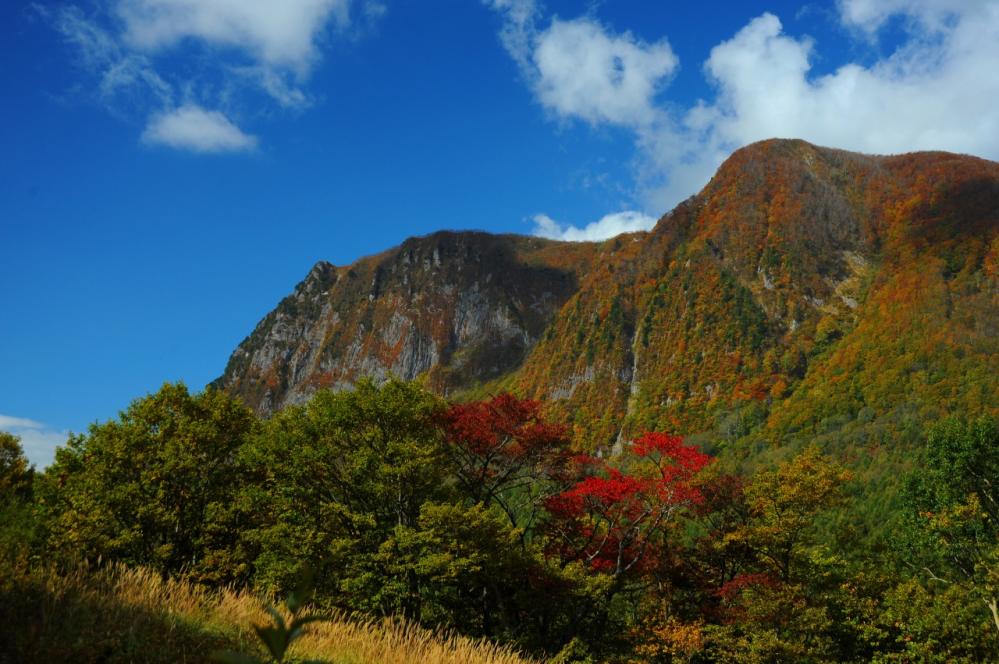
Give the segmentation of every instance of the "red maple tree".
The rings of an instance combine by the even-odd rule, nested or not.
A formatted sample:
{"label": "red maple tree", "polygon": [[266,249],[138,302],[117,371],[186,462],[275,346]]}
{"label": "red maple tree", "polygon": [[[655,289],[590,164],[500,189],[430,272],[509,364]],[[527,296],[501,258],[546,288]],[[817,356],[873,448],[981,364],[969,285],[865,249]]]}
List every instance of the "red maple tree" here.
{"label": "red maple tree", "polygon": [[633,443],[632,450],[639,460],[628,474],[600,463],[590,463],[585,466],[586,476],[545,501],[549,538],[548,555],[557,557],[563,566],[578,561],[596,571],[620,576],[640,566],[651,548],[656,546],[656,537],[678,513],[701,501],[701,492],[691,481],[713,459],[695,448],[684,446],[682,437],[659,433],[647,433]]}
{"label": "red maple tree", "polygon": [[566,427],[544,421],[540,412],[541,404],[537,401],[520,399],[510,394],[503,394],[486,400],[453,405],[441,422],[445,434],[447,451],[453,463],[455,477],[473,503],[496,505],[506,514],[515,527],[528,528],[534,521],[543,496],[562,486],[568,476],[573,454],[569,451],[570,437]]}

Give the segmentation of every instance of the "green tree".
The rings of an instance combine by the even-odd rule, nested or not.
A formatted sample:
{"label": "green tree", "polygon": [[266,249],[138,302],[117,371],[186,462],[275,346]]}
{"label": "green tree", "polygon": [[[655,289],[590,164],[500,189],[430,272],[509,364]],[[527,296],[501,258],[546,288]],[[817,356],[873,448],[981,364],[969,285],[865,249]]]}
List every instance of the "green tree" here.
{"label": "green tree", "polygon": [[[421,620],[424,624],[451,628],[470,636],[485,636],[500,640],[531,640],[534,636],[528,626],[534,617],[551,608],[551,600],[537,584],[548,570],[540,550],[532,546],[523,547],[519,531],[513,529],[500,510],[486,508],[482,503],[469,507],[461,504],[428,502],[424,505],[416,528],[396,528],[380,549],[381,562],[399,585],[413,574],[418,580],[422,593]],[[395,594],[405,592],[401,586]]]}
{"label": "green tree", "polygon": [[822,455],[814,443],[793,459],[773,470],[758,474],[746,490],[746,499],[753,518],[742,534],[770,568],[767,572],[783,583],[802,580],[807,575],[814,557],[813,547],[817,536],[816,516],[847,502],[842,486],[852,478],[852,474]]}
{"label": "green tree", "polygon": [[0,499],[25,498],[30,496],[35,467],[29,463],[20,444],[20,438],[7,432],[0,431]]}
{"label": "green tree", "polygon": [[995,627],[999,631],[999,427],[994,419],[984,417],[971,422],[953,418],[942,421],[930,430],[922,460],[922,467],[909,476],[904,485],[904,501],[908,509],[906,527],[899,540],[904,560],[919,573],[945,585],[957,583],[969,585],[974,593],[989,609]]}
{"label": "green tree", "polygon": [[10,564],[23,564],[38,544],[37,520],[33,503],[33,490],[34,468],[24,456],[19,437],[0,430],[0,567]]}
{"label": "green tree", "polygon": [[266,523],[250,535],[260,546],[257,581],[274,590],[290,588],[300,568],[326,559],[329,563],[317,580],[317,602],[372,615],[405,616],[430,627],[445,626],[471,636],[486,636],[541,652],[555,653],[577,636],[591,643],[601,640],[595,616],[608,594],[608,580],[579,563],[562,565],[549,554],[546,521],[539,518],[554,487],[537,488],[536,483],[549,483],[563,489],[575,484],[565,468],[565,433],[537,418],[534,405],[506,398],[476,405],[451,407],[416,384],[391,379],[380,386],[366,379],[347,392],[320,391],[306,404],[285,409],[265,424],[246,458],[265,473],[265,480],[256,490],[267,513]]}
{"label": "green tree", "polygon": [[898,581],[884,570],[875,569],[851,579],[846,595],[844,622],[854,634],[856,645],[848,661],[883,663],[893,662],[962,663],[995,662],[999,653],[996,642],[991,633],[994,629],[978,603],[970,596],[972,589],[962,584],[938,585],[935,589],[924,587],[916,577]]}
{"label": "green tree", "polygon": [[743,491],[749,518],[734,530],[723,533],[728,548],[742,557],[749,551],[755,560],[749,564],[741,563],[743,572],[716,591],[721,600],[722,624],[708,627],[710,649],[720,662],[836,661],[837,655],[835,610],[845,565],[843,561],[818,541],[817,516],[845,502],[843,487],[852,475],[820,453],[817,445],[810,445],[801,454],[773,469],[758,473]]}
{"label": "green tree", "polygon": [[164,573],[181,574],[197,581],[218,582],[245,579],[249,571],[249,555],[242,555],[240,530],[248,525],[252,506],[238,500],[248,479],[246,466],[240,460],[241,449],[259,424],[253,413],[238,401],[214,389],[192,395],[182,383],[164,385],[158,392],[136,400],[114,420],[91,425],[88,434],[71,437],[66,447],[57,449],[55,463],[47,470],[41,498],[50,531],[50,546],[57,552],[120,560],[130,564],[148,565]]}
{"label": "green tree", "polygon": [[393,379],[380,386],[366,379],[347,392],[320,391],[305,405],[287,408],[266,423],[248,458],[267,476],[259,497],[269,513],[267,524],[254,533],[262,549],[258,579],[270,588],[290,588],[302,565],[332,559],[326,573],[318,579],[320,595],[347,608],[389,615],[401,613],[418,618],[421,613],[421,590],[417,573],[410,569],[401,571],[380,552],[399,529],[417,529],[423,503],[445,500],[455,492],[448,480],[448,465],[437,420],[446,406],[443,401],[414,384]]}

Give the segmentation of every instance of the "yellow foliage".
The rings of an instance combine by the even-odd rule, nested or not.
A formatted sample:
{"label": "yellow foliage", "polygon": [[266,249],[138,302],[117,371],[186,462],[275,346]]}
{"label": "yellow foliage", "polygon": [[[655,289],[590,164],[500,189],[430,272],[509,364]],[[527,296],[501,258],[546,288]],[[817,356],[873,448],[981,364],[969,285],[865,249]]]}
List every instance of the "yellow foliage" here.
{"label": "yellow foliage", "polygon": [[700,619],[686,623],[679,620],[673,615],[664,616],[660,614],[648,618],[643,625],[643,639],[635,649],[636,655],[649,659],[666,658],[672,662],[690,662],[697,653],[703,652],[705,646],[704,621]]}

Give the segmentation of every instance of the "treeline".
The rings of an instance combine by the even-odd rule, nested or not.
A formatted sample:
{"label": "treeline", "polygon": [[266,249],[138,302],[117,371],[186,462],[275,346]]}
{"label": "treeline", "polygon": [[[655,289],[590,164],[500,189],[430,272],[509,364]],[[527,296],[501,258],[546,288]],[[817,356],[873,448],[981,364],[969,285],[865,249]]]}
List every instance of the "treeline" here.
{"label": "treeline", "polygon": [[380,386],[368,381],[347,392],[319,392],[308,404],[287,408],[265,422],[221,391],[192,394],[180,383],[135,401],[118,417],[69,440],[43,474],[28,468],[15,436],[0,433],[0,580],[0,614],[10,652],[39,634],[14,607],[10,578],[27,568],[124,563],[209,587],[236,586],[276,593],[292,588],[304,569],[315,569],[317,605],[367,616],[402,616],[428,627],[445,627],[565,662],[983,662],[999,660],[999,432],[995,422],[947,420],[929,432],[922,467],[903,482],[904,525],[887,540],[865,546],[849,526],[828,527],[830,511],[845,506],[851,474],[812,445],[790,460],[746,478],[726,472],[712,458],[674,436],[647,432],[611,459],[579,454],[567,429],[543,420],[537,403],[508,395],[452,405],[412,384],[393,380]]}

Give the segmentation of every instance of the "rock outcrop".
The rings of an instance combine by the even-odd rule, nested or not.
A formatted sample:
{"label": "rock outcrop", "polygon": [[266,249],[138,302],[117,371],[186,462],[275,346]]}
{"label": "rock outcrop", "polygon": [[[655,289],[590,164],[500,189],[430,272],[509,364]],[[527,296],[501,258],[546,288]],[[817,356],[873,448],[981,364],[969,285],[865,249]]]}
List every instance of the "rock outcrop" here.
{"label": "rock outcrop", "polygon": [[594,245],[567,245],[537,238],[469,232],[440,232],[426,237],[412,238],[396,248],[342,268],[321,261],[236,350],[216,386],[239,395],[263,416],[285,405],[304,402],[320,387],[343,389],[363,375],[383,379],[391,374],[406,379],[422,377],[442,395],[473,388],[516,370],[587,273],[596,253]]}

